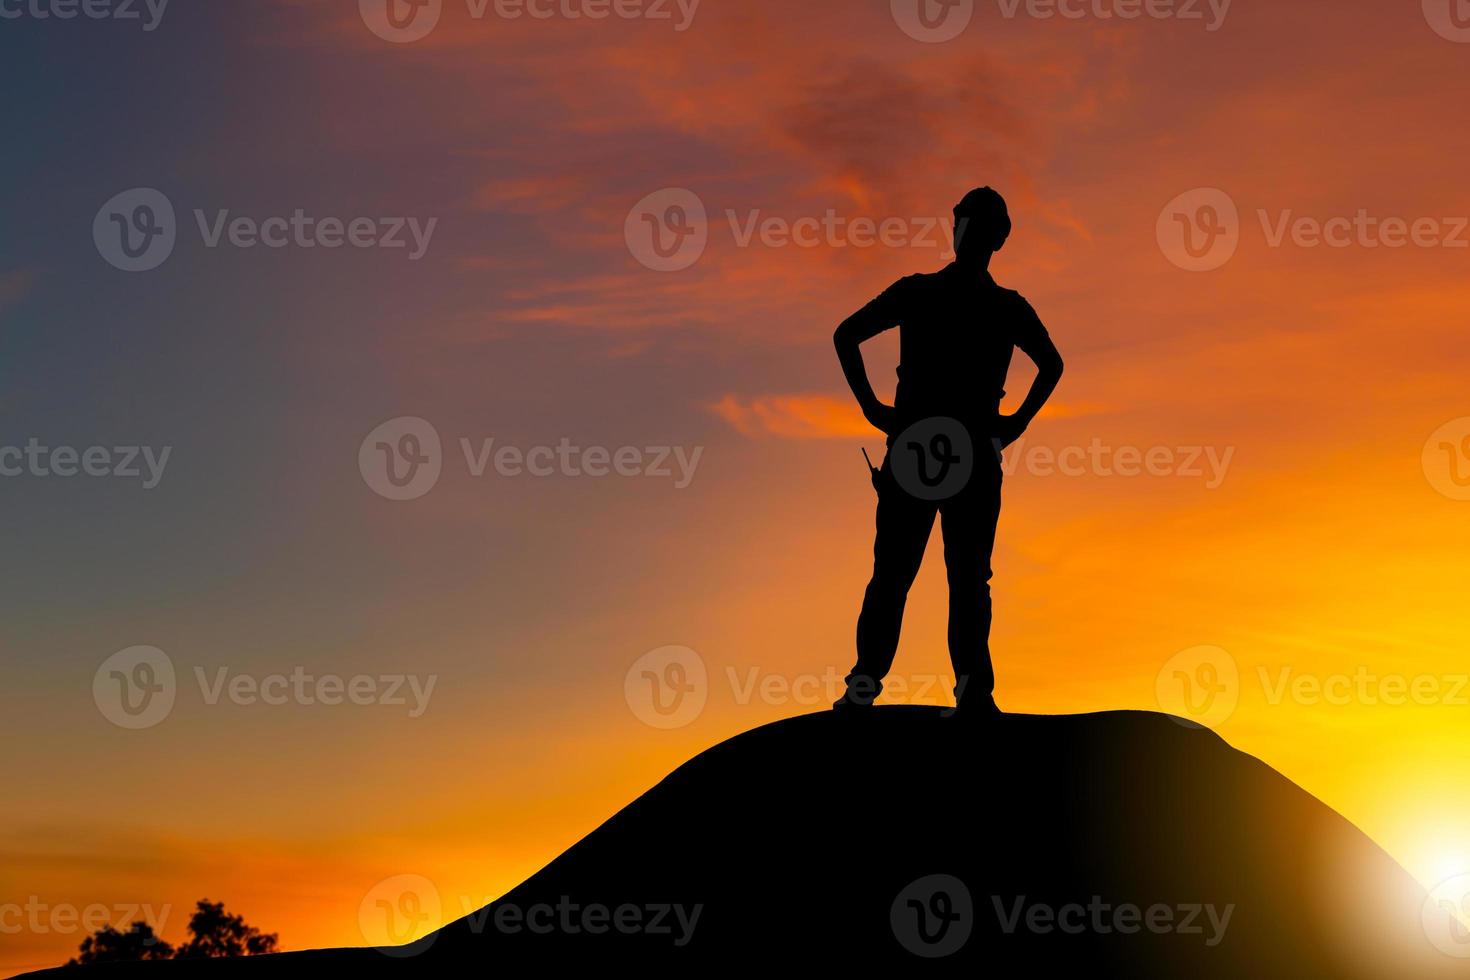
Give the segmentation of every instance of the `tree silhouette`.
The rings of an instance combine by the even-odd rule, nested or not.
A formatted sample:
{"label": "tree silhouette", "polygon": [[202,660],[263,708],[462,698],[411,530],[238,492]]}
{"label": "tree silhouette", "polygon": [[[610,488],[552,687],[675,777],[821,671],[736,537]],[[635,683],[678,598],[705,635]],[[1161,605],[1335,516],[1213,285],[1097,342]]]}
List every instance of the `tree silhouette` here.
{"label": "tree silhouette", "polygon": [[179,948],[176,954],[177,958],[216,958],[266,954],[277,951],[278,935],[274,933],[264,934],[256,927],[247,925],[242,916],[226,914],[223,903],[210,903],[206,898],[199,901],[189,923],[190,939]]}
{"label": "tree silhouette", "polygon": [[81,942],[78,956],[69,960],[68,965],[167,959],[239,957],[272,953],[278,951],[278,934],[262,933],[258,928],[248,925],[241,916],[228,914],[222,903],[212,903],[204,899],[199,901],[188,925],[190,938],[177,949],[155,935],[152,926],[144,922],[134,922],[127,932],[119,932],[108,924]]}
{"label": "tree silhouette", "polygon": [[134,922],[127,932],[119,932],[108,924],[81,942],[78,956],[70,960],[68,965],[168,959],[175,955],[175,948],[155,935],[152,926],[145,922]]}

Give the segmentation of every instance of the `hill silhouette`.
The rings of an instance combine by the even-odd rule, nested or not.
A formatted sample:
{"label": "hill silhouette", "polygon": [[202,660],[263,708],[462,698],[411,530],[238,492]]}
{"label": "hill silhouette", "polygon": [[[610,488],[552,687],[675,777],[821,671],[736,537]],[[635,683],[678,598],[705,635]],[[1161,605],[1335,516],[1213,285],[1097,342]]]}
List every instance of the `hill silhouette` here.
{"label": "hill silhouette", "polygon": [[[1258,760],[1231,748],[1215,734],[1157,713],[1123,712],[1070,716],[1009,716],[974,724],[929,707],[884,707],[804,716],[756,728],[698,755],[500,900],[403,950],[321,950],[236,960],[87,967],[36,974],[89,978],[349,975],[468,976],[487,970],[558,967],[694,969],[812,965],[867,974],[884,968],[997,976],[1191,977],[1405,978],[1466,976],[1468,966],[1433,947],[1422,920],[1426,893],[1403,869],[1352,824]],[[638,908],[645,923],[660,905],[699,911],[691,932],[667,912],[668,933],[509,932],[496,927],[540,904]]]}

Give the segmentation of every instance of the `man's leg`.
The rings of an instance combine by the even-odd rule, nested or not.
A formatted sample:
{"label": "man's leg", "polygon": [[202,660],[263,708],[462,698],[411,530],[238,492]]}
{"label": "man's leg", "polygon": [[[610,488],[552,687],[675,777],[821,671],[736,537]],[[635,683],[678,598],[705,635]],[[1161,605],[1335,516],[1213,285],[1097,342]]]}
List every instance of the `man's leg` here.
{"label": "man's leg", "polygon": [[914,498],[897,485],[886,462],[879,479],[873,575],[867,587],[857,627],[857,662],[848,676],[846,702],[868,705],[882,692],[882,681],[891,668],[896,652],[907,595],[920,567],[937,509],[934,504]]}
{"label": "man's leg", "polygon": [[1001,475],[998,468],[977,468],[965,490],[941,505],[944,552],[950,595],[948,639],[955,679],[957,700],[983,705],[992,697],[995,682],[988,642],[992,616],[990,588],[991,560],[1000,508]]}

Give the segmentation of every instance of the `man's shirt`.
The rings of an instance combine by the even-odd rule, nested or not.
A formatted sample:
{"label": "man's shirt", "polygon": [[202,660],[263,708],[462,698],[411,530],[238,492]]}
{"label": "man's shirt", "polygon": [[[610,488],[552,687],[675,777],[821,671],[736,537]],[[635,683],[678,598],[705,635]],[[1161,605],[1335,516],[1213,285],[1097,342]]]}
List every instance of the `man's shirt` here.
{"label": "man's shirt", "polygon": [[900,328],[900,362],[895,407],[902,426],[932,416],[949,416],[981,431],[997,416],[1014,350],[1018,348],[1033,358],[1051,346],[1046,329],[1029,303],[1017,292],[998,286],[987,273],[967,273],[952,265],[935,273],[913,275],[900,279],[869,304],[863,315]]}

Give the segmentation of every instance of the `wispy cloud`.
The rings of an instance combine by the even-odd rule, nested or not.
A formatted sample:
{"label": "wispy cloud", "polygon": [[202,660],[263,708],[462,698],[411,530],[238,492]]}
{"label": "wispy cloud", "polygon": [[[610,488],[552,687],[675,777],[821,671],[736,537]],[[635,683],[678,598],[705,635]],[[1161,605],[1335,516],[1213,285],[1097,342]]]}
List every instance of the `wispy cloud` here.
{"label": "wispy cloud", "polygon": [[816,394],[802,395],[773,395],[744,399],[728,393],[719,401],[708,406],[710,410],[744,435],[753,437],[772,436],[790,439],[832,439],[873,437],[876,432],[851,400]]}

